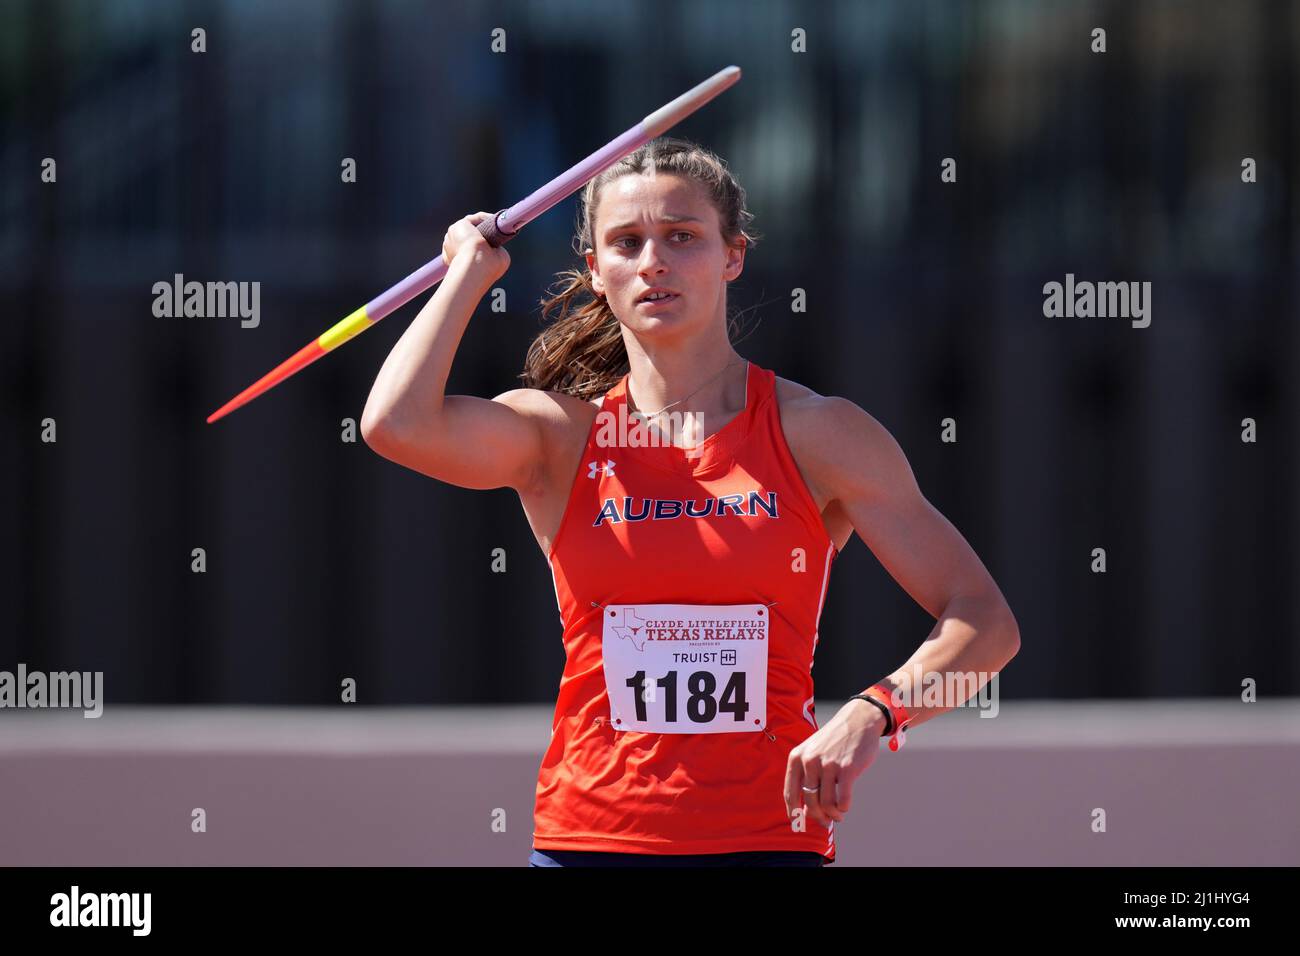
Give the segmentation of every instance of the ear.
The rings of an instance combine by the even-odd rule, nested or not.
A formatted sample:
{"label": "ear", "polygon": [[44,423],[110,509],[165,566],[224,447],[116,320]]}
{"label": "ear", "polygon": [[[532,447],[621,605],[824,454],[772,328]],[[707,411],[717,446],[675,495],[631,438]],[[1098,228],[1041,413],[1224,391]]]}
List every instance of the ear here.
{"label": "ear", "polygon": [[592,274],[592,284],[595,291],[602,298],[605,296],[606,292],[602,279],[597,271],[595,255],[588,253],[585,257],[588,269]]}
{"label": "ear", "polygon": [[746,247],[745,239],[740,238],[737,246],[727,246],[727,258],[724,268],[723,276],[725,281],[732,281],[739,277],[743,270]]}

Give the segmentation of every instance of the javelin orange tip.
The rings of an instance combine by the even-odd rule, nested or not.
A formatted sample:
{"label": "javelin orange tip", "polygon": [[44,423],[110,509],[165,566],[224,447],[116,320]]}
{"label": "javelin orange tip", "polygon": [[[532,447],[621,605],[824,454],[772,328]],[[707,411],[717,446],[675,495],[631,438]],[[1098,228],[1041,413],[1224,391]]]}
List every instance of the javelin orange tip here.
{"label": "javelin orange tip", "polygon": [[242,406],[262,394],[327,353],[318,340],[314,340],[254,383],[245,389],[208,417],[206,421],[210,424]]}

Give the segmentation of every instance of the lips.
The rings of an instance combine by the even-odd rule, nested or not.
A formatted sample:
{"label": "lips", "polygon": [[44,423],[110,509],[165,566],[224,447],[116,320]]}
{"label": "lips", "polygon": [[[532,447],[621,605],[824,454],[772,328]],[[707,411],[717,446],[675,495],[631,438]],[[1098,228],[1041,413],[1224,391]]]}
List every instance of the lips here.
{"label": "lips", "polygon": [[[655,287],[648,290],[637,298],[637,304],[649,301],[668,301],[669,299],[676,298],[678,294],[673,290],[660,287]],[[648,297],[653,295],[665,295],[665,298],[658,300],[650,300]]]}
{"label": "lips", "polygon": [[676,300],[680,295],[676,293],[668,293],[657,299],[650,299],[645,297],[654,294],[653,290],[637,300],[636,305],[650,307],[661,306]]}

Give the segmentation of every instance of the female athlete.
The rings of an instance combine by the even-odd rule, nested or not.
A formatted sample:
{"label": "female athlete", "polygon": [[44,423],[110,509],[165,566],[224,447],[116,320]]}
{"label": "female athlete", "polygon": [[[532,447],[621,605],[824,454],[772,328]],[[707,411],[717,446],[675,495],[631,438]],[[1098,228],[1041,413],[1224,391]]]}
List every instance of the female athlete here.
{"label": "female athlete", "polygon": [[[876,758],[879,745],[965,701],[920,696],[919,675],[997,673],[1019,650],[1018,626],[1000,590],[962,535],[923,498],[899,445],[875,418],[846,398],[825,396],[747,361],[734,349],[726,285],[740,276],[752,235],[744,192],[722,159],[694,143],[666,136],[644,145],[585,185],[576,237],[587,269],[569,271],[542,308],[551,321],[531,344],[519,387],[489,399],[444,393],[455,351],[476,305],[510,265],[506,249],[489,247],[474,226],[490,214],[479,212],[452,224],[443,241],[446,278],[385,359],[361,418],[364,440],[381,456],[437,479],[469,489],[514,488],[552,571],[566,654],[549,746],[540,766],[531,865],[821,865],[835,861],[834,825],[851,809],[853,783]],[[930,635],[903,666],[851,700],[820,729],[813,714],[813,656],[832,563],[855,530],[894,579],[937,621]]]}

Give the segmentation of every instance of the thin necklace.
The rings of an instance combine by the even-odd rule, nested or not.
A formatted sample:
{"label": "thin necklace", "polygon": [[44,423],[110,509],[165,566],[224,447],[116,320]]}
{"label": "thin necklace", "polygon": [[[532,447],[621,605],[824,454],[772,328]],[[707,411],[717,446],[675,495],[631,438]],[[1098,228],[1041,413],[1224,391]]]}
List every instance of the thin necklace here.
{"label": "thin necklace", "polygon": [[740,363],[734,361],[729,363],[695,390],[682,398],[672,403],[653,413],[648,413],[638,410],[634,410],[629,413],[632,417],[636,417],[646,420],[656,417],[668,409],[690,398],[708,384],[715,380],[728,369]]}

